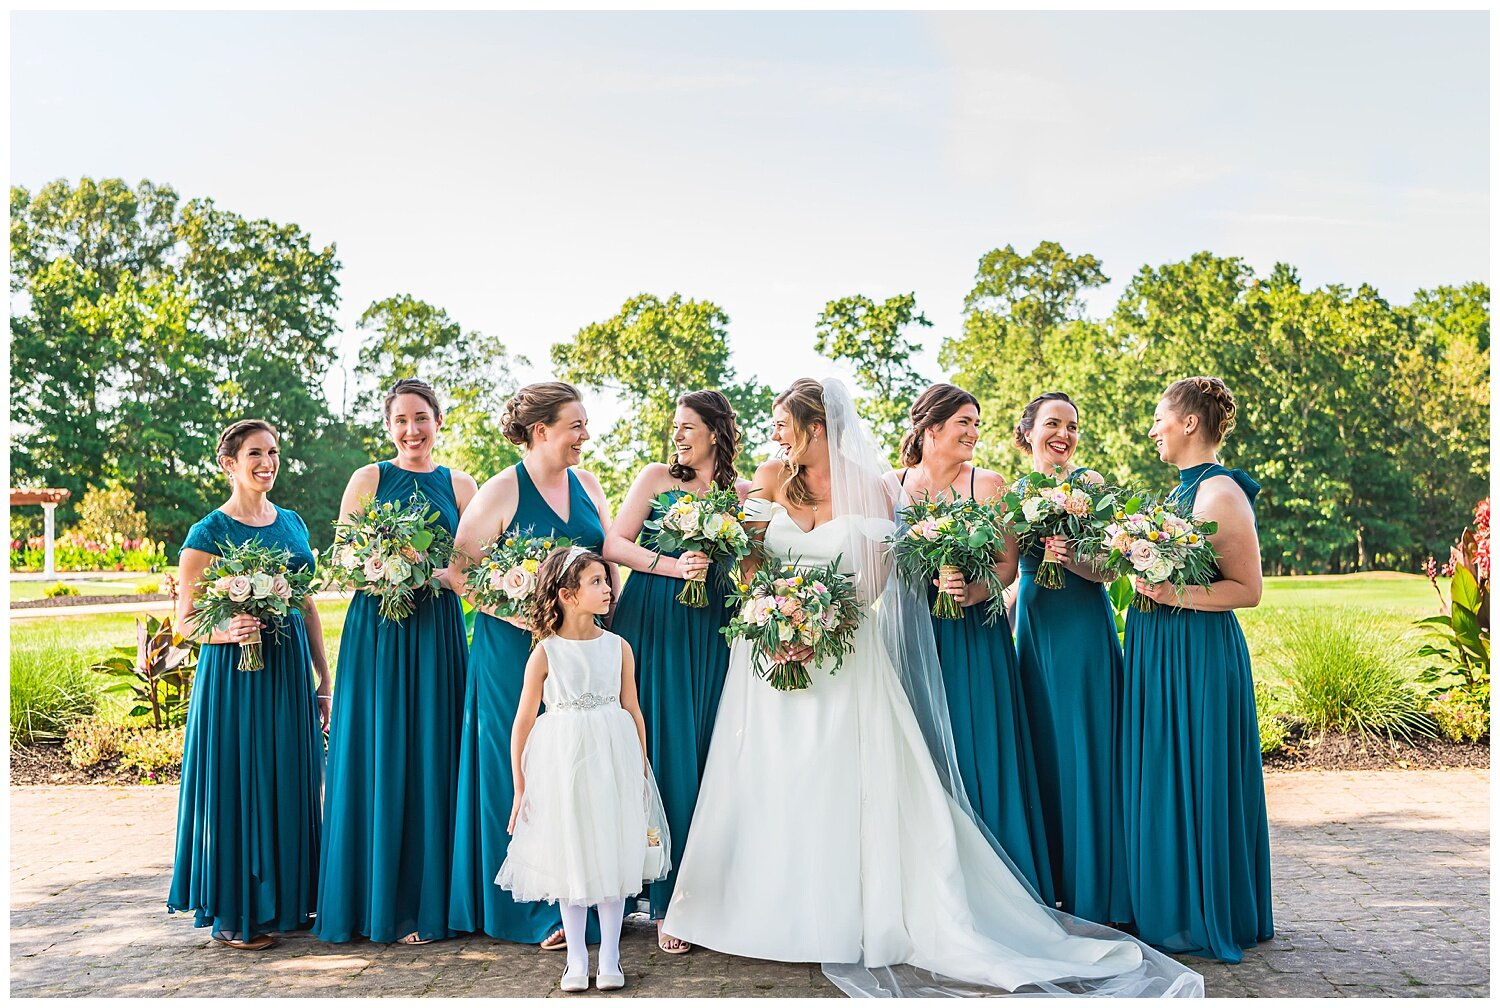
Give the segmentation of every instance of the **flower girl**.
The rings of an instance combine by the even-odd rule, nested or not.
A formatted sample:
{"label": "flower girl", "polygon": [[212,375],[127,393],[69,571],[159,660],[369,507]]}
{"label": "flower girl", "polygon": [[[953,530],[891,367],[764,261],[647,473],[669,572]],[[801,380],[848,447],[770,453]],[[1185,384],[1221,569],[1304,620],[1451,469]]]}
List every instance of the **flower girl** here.
{"label": "flower girl", "polygon": [[632,651],[622,638],[597,626],[594,618],[610,609],[611,590],[603,557],[577,546],[552,552],[539,569],[531,616],[538,645],[529,657],[511,741],[515,796],[508,829],[514,838],[495,881],[518,900],[560,903],[569,960],[560,987],[566,993],[588,988],[587,907],[596,904],[601,927],[597,982],[600,991],[624,987],[618,947],[626,898],[667,874],[669,841],[659,794],[646,757],[644,724],[637,698]]}

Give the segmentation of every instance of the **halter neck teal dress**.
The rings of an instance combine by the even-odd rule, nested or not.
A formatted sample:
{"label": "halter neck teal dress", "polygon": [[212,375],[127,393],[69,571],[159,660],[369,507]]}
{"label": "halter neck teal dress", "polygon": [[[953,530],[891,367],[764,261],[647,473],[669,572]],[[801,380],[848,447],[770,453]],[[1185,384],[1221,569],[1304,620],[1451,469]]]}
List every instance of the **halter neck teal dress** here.
{"label": "halter neck teal dress", "polygon": [[1044,551],[1035,548],[1021,555],[1016,608],[1016,649],[1027,704],[1057,898],[1065,912],[1099,923],[1124,923],[1131,919],[1125,871],[1123,826],[1116,752],[1123,669],[1121,646],[1104,586],[1064,570],[1064,585],[1056,590],[1039,586],[1035,579]]}
{"label": "halter neck teal dress", "polygon": [[[645,571],[632,571],[625,581],[611,629],[629,642],[633,650],[650,760],[661,795],[670,835],[672,865],[680,865],[729,661],[729,643],[719,632],[734,614],[724,603],[728,588],[726,570],[717,562],[709,571],[705,582],[708,599],[706,608],[691,608],[675,601],[683,580]],[[648,886],[652,919],[664,918],[675,884],[675,873]],[[647,549],[656,550],[654,533],[644,529],[637,541]],[[663,512],[654,502],[649,520],[659,520]],[[679,489],[671,491],[674,501],[687,492]]]}
{"label": "halter neck teal dress", "polygon": [[[931,619],[945,692],[958,767],[965,791],[974,811],[1039,897],[1048,907],[1054,904],[1054,884],[1028,713],[1009,620],[1003,610],[991,625],[985,625],[986,602],[965,608],[963,619]],[[936,602],[937,588],[928,586],[929,603]],[[973,497],[974,475],[972,470],[968,497]]]}
{"label": "halter neck teal dress", "polygon": [[[186,726],[173,868],[167,910],[195,912],[195,924],[243,940],[306,926],[315,909],[320,847],[323,756],[308,638],[301,611],[293,611],[277,633],[271,626],[262,630],[264,669],[238,671],[239,644],[201,645]],[[249,526],[216,509],[192,526],[182,546],[221,556],[227,547],[258,539],[263,545],[290,550],[293,570],[309,569],[315,562],[305,523],[296,512],[276,506],[277,519],[268,527]]]}
{"label": "halter neck teal dress", "polygon": [[[537,944],[562,925],[556,904],[516,901],[494,881],[509,848],[507,827],[514,796],[511,756],[511,732],[518,707],[531,636],[502,620],[478,612],[475,619],[463,709],[458,798],[448,924],[454,932],[482,932],[498,939]],[[522,462],[515,465],[518,493],[517,509],[508,529],[536,535],[563,536],[596,552],[602,548],[604,533],[598,511],[572,470],[567,473],[570,489],[567,521],[563,521],[540,494]]]}
{"label": "halter neck teal dress", "polygon": [[[1148,612],[1130,611],[1124,645],[1124,700],[1121,739],[1126,861],[1134,918],[1141,939],[1166,951],[1214,958],[1227,963],[1241,962],[1242,950],[1273,937],[1268,829],[1251,667],[1246,643],[1234,613],[1197,611],[1161,605]],[[1182,470],[1180,487],[1168,498],[1191,509],[1202,480],[1228,474],[1253,502],[1260,486],[1244,472],[1209,463]]]}
{"label": "halter neck teal dress", "polygon": [[[461,602],[447,589],[434,596],[425,590],[418,594],[414,614],[399,622],[381,618],[374,597],[356,592],[350,604],[338,654],[329,744],[324,847],[315,935],[324,941],[343,942],[361,936],[387,944],[415,931],[422,940],[450,937],[447,923],[459,746],[467,651]],[[448,468],[416,473],[383,460],[375,500],[405,502],[419,492],[439,514],[439,523],[452,534],[460,518]]]}

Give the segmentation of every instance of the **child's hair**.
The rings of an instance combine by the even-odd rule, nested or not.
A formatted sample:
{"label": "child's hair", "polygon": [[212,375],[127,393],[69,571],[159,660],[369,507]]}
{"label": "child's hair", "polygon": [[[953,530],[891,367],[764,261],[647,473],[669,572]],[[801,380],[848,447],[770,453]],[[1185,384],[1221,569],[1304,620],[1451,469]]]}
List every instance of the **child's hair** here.
{"label": "child's hair", "polygon": [[605,565],[604,557],[597,553],[578,546],[554,549],[542,563],[537,574],[537,585],[534,593],[531,616],[534,642],[539,642],[547,637],[556,635],[563,622],[564,614],[560,598],[561,590],[578,591],[584,572],[595,563]]}

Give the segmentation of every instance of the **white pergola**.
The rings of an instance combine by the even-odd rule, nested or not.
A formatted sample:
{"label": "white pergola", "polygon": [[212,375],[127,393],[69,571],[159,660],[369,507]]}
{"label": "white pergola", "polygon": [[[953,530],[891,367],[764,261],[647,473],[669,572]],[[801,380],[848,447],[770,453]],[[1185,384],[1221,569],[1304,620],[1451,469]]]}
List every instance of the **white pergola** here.
{"label": "white pergola", "polygon": [[70,496],[70,490],[60,488],[22,489],[11,488],[10,493],[10,507],[14,508],[18,506],[39,505],[44,508],[44,575],[55,575],[55,510],[58,504]]}

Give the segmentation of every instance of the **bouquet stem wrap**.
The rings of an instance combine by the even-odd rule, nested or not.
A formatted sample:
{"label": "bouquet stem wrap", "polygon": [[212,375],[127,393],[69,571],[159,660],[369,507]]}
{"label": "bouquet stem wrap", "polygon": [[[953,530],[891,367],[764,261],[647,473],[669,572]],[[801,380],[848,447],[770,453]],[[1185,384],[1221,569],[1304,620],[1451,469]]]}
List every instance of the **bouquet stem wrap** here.
{"label": "bouquet stem wrap", "polygon": [[[932,613],[935,617],[943,619],[960,619],[964,618],[963,610],[957,598],[945,591],[940,590],[932,608]],[[962,569],[954,565],[941,565],[938,570],[942,578],[963,575]]]}
{"label": "bouquet stem wrap", "polygon": [[1065,583],[1065,571],[1062,564],[1050,555],[1046,553],[1040,563],[1035,576],[1035,581],[1038,586],[1049,589],[1061,589]]}
{"label": "bouquet stem wrap", "polygon": [[237,665],[237,669],[241,671],[258,671],[264,668],[263,644],[261,630],[256,627],[241,644],[241,649]]}
{"label": "bouquet stem wrap", "polygon": [[704,569],[688,576],[685,580],[685,585],[676,597],[679,602],[688,607],[697,608],[704,608],[707,604],[706,579],[708,570]]}

